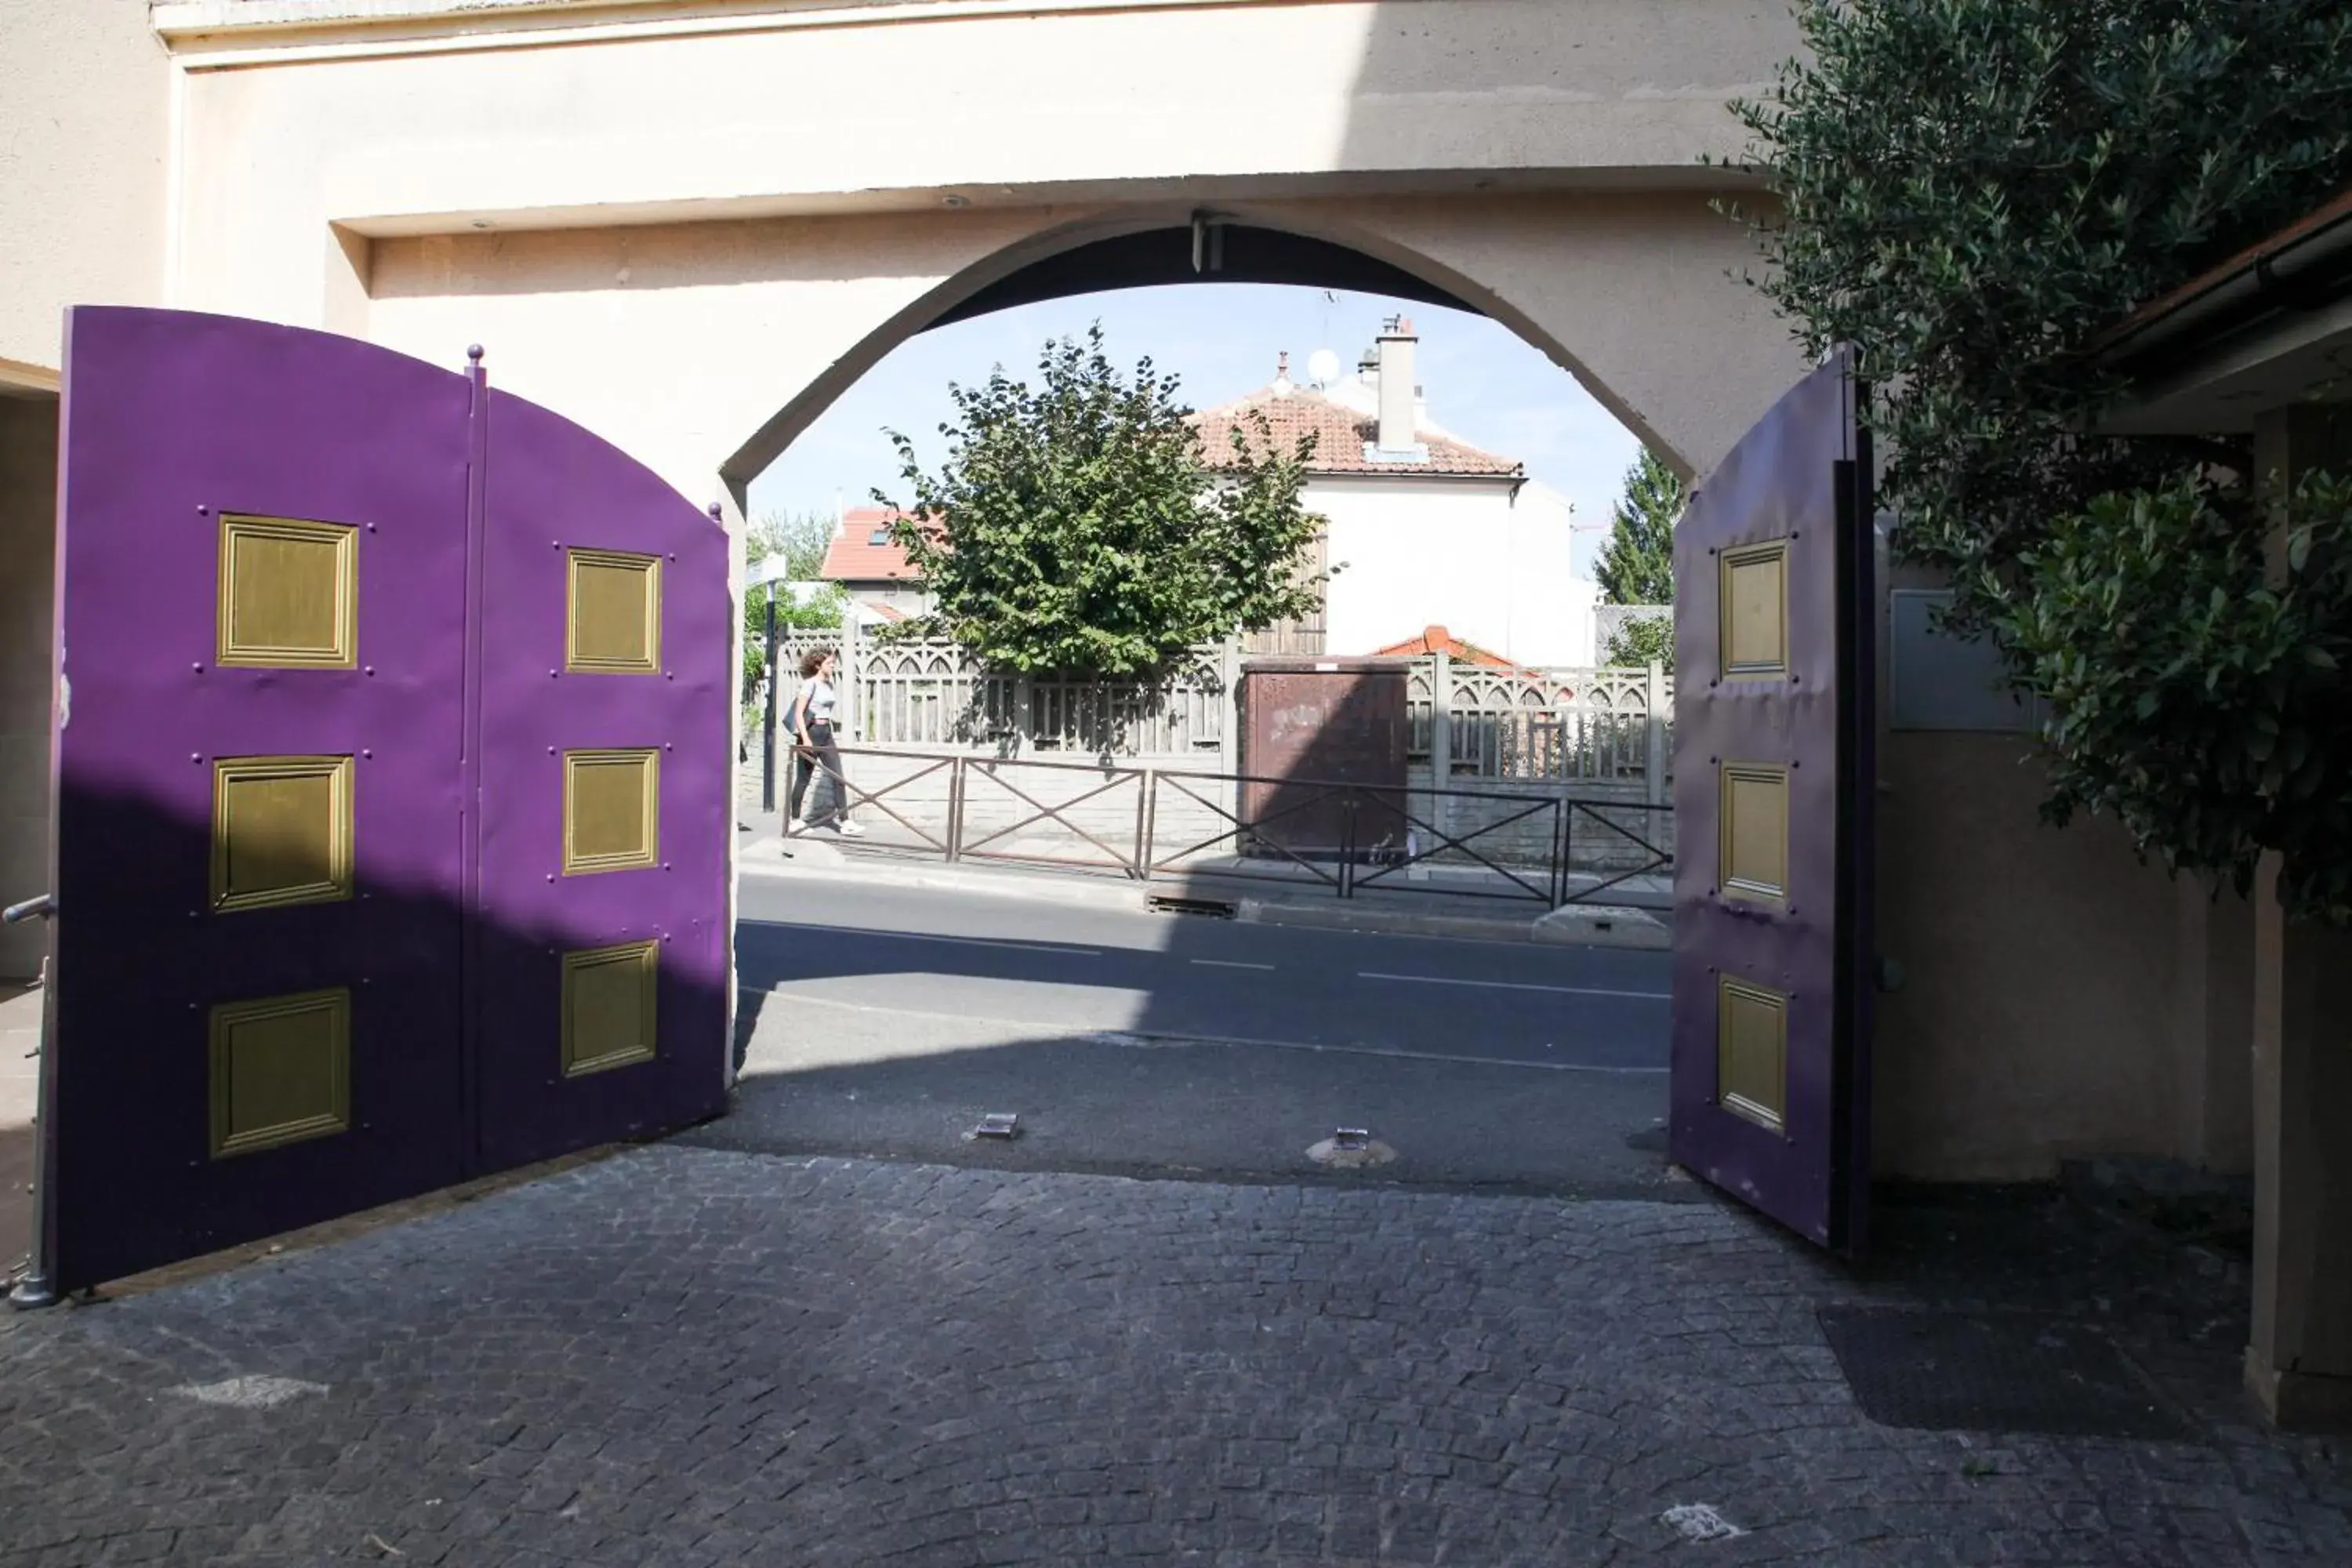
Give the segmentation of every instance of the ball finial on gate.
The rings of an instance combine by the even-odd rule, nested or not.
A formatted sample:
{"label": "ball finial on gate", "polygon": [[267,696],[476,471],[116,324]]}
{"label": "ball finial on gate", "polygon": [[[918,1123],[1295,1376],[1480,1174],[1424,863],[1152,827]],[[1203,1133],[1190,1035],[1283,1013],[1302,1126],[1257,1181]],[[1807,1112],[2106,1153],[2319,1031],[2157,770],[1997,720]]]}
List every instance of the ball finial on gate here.
{"label": "ball finial on gate", "polygon": [[707,509],[708,514],[715,523],[723,521],[723,511],[721,503],[715,501],[709,504]]}
{"label": "ball finial on gate", "polygon": [[467,350],[467,357],[470,363],[478,364],[484,357],[484,347],[478,343],[469,344]]}

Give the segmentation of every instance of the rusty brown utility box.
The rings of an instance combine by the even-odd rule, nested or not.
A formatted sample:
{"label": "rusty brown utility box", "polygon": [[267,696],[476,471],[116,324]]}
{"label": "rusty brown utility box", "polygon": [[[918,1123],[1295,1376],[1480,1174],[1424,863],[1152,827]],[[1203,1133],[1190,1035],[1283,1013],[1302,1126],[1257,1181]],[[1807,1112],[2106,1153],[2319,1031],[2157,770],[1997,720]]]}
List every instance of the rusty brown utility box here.
{"label": "rusty brown utility box", "polygon": [[1402,845],[1409,733],[1408,661],[1397,658],[1255,658],[1244,662],[1239,703],[1243,724],[1241,811],[1251,852],[1328,859],[1351,849],[1360,859],[1379,847]]}

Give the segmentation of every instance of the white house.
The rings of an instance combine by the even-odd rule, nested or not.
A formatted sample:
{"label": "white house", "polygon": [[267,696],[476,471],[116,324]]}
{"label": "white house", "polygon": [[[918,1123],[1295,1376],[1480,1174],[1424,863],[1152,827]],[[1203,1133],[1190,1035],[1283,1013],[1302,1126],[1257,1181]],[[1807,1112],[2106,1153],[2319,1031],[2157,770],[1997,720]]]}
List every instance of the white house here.
{"label": "white house", "polygon": [[[1273,384],[1238,401],[1196,416],[1212,464],[1231,453],[1227,432],[1263,413],[1275,442],[1286,450],[1309,432],[1318,438],[1303,503],[1329,524],[1308,563],[1312,570],[1332,569],[1323,613],[1253,639],[1256,651],[1366,656],[1440,625],[1463,640],[1523,665],[1580,665],[1592,661],[1597,584],[1572,569],[1570,502],[1558,491],[1527,476],[1523,463],[1478,449],[1432,423],[1412,373],[1416,338],[1409,319],[1391,320],[1355,373],[1318,387],[1293,384],[1283,354]],[[866,618],[887,620],[924,613],[930,602],[888,531],[891,514],[878,508],[843,511],[820,575],[845,587]]]}
{"label": "white house", "polygon": [[1231,447],[1226,432],[1253,427],[1250,413],[1264,415],[1275,442],[1286,448],[1308,432],[1317,437],[1304,504],[1329,521],[1322,553],[1334,574],[1328,588],[1320,649],[1335,656],[1364,656],[1440,624],[1463,639],[1522,665],[1583,664],[1591,659],[1597,584],[1571,570],[1570,504],[1562,494],[1528,477],[1522,463],[1473,447],[1432,422],[1413,369],[1417,340],[1410,319],[1393,318],[1353,374],[1307,387],[1293,384],[1283,354],[1273,384],[1234,403],[1199,415],[1211,462]]}

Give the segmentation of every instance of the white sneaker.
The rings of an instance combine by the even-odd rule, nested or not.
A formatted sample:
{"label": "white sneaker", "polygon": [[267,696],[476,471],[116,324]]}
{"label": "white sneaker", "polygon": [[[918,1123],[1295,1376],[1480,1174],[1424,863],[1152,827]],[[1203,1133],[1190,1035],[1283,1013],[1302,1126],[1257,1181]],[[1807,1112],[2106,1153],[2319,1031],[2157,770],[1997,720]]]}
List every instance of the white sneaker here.
{"label": "white sneaker", "polygon": [[788,837],[805,835],[808,830],[808,823],[804,820],[796,818],[791,822],[786,831]]}
{"label": "white sneaker", "polygon": [[865,836],[865,830],[855,823],[843,819],[837,825],[838,830],[842,835],[854,837],[861,837]]}

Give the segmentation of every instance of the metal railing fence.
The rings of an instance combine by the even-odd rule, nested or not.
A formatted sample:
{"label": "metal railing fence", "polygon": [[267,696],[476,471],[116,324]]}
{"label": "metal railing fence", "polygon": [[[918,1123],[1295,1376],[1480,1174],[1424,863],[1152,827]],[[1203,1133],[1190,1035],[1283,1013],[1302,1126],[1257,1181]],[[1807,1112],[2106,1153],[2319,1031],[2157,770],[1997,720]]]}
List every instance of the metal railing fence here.
{"label": "metal railing fence", "polygon": [[[1672,806],[1622,799],[1385,785],[1165,768],[844,746],[844,772],[813,780],[813,787],[877,828],[876,815],[900,831],[872,841],[874,847],[959,861],[997,862],[1125,877],[1139,881],[1195,876],[1316,884],[1346,900],[1367,889],[1522,901],[1555,907],[1587,901],[1636,878],[1672,872]],[[898,770],[885,781],[872,775],[883,763]],[[1593,870],[1579,873],[1580,843]]]}

